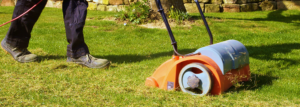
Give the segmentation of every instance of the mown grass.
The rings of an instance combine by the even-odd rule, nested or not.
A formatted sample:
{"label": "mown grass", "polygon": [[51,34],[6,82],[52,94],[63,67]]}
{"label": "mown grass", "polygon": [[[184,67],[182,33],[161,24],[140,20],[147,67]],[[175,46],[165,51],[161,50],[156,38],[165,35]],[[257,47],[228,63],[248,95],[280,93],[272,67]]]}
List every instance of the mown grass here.
{"label": "mown grass", "polygon": [[[207,18],[216,43],[230,39],[234,39],[243,43],[247,48],[250,54],[250,65],[252,76],[251,81],[240,83],[241,86],[233,87],[222,95],[200,97],[194,96],[178,91],[166,91],[159,89],[144,86],[145,79],[153,74],[156,68],[165,61],[171,58],[172,54],[172,48],[166,29],[149,29],[130,24],[125,26],[116,22],[101,20],[104,18],[113,16],[117,13],[93,11],[89,11],[84,31],[86,43],[89,47],[91,54],[97,57],[106,58],[112,61],[112,66],[108,69],[91,69],[66,62],[66,47],[67,43],[65,33],[61,9],[45,8],[40,18],[34,27],[32,34],[32,38],[29,47],[30,51],[40,56],[42,62],[28,63],[19,63],[15,61],[1,50],[0,55],[0,106],[39,106],[43,105],[48,106],[300,106],[300,82],[299,78],[300,74],[300,41],[299,37],[300,31],[300,11],[293,10],[281,11],[282,10],[262,12],[262,11],[242,13],[206,13]],[[191,27],[183,27],[179,26],[172,28],[174,34],[178,43],[179,53],[189,53],[209,44],[209,39],[204,26],[200,24],[196,24]],[[0,23],[3,23],[11,19],[13,7],[0,7]],[[9,25],[0,28],[0,40],[4,38],[9,27]],[[194,18],[200,18],[199,14],[192,14]]]}

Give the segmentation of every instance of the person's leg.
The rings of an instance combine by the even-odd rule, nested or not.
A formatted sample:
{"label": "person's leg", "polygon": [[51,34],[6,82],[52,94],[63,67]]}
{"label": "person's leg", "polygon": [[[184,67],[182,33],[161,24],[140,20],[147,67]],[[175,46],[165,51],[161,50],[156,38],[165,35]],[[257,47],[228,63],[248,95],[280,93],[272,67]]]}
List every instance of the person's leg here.
{"label": "person's leg", "polygon": [[63,3],[63,12],[65,28],[66,32],[67,40],[69,43],[67,47],[67,50],[68,62],[73,62],[77,63],[82,64],[91,68],[103,68],[109,66],[110,62],[108,60],[104,59],[99,59],[95,58],[89,54],[89,51],[87,46],[84,40],[83,30],[85,23],[87,12],[88,2],[85,0],[64,0]]}
{"label": "person's leg", "polygon": [[87,0],[64,0],[63,3],[63,13],[64,17],[65,27],[66,32],[67,40],[69,43],[67,47],[67,56],[70,57],[78,57],[83,56],[90,53],[87,46],[84,41],[83,32],[83,28],[85,24],[85,21],[87,13],[88,2],[85,1]]}
{"label": "person's leg", "polygon": [[[6,36],[6,42],[12,46],[14,47],[23,48],[27,48],[28,46],[31,35],[31,32],[34,25],[38,19],[47,2],[47,0],[43,0],[43,1],[29,12],[20,18],[12,22],[8,32]],[[34,5],[41,0],[18,0],[15,7],[13,14],[13,18],[17,17],[26,11]]]}
{"label": "person's leg", "polygon": [[[20,18],[12,22],[10,27],[5,38],[5,39],[2,40],[1,45],[3,49],[11,54],[14,58],[16,60],[20,62],[29,62],[36,61],[36,55],[32,55],[27,49],[31,36],[31,32],[34,25],[38,19],[47,2],[47,0],[43,0],[43,1],[29,12]],[[34,5],[40,1],[38,0],[18,0],[14,9],[12,20],[13,19],[17,17],[26,11]]]}

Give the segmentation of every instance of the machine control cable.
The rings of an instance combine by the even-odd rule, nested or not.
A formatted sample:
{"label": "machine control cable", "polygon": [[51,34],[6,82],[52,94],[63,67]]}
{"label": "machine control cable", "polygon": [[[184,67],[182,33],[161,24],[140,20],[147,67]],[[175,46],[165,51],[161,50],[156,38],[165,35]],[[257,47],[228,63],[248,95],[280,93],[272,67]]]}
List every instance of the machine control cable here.
{"label": "machine control cable", "polygon": [[26,14],[34,8],[43,1],[41,0],[39,2],[34,5],[29,9],[22,14],[15,18],[7,22],[0,25],[0,27],[1,27],[7,24],[16,20],[20,18]]}

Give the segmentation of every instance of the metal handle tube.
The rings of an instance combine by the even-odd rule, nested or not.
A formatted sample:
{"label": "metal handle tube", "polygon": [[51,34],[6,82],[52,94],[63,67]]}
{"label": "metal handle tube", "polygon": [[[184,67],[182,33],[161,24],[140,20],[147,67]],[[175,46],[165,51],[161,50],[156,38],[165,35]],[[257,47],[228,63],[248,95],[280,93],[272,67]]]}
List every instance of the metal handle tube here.
{"label": "metal handle tube", "polygon": [[170,38],[171,39],[174,51],[174,55],[179,56],[177,55],[183,56],[177,52],[177,43],[172,32],[171,28],[169,24],[166,16],[164,12],[164,9],[162,8],[160,0],[155,0],[157,8],[158,8],[158,12],[160,12],[161,16],[162,17],[164,21],[169,34]]}
{"label": "metal handle tube", "polygon": [[174,37],[170,27],[168,21],[164,12],[164,8],[163,10],[160,0],[155,0],[156,2],[157,7],[158,9],[158,13],[159,11],[162,17],[168,32],[173,46],[174,51],[174,55],[182,55],[177,52],[177,43]]}
{"label": "metal handle tube", "polygon": [[206,20],[201,8],[201,6],[199,4],[198,0],[193,0],[195,1],[199,11],[204,23],[210,38],[210,44],[213,44],[213,37],[209,27]]}

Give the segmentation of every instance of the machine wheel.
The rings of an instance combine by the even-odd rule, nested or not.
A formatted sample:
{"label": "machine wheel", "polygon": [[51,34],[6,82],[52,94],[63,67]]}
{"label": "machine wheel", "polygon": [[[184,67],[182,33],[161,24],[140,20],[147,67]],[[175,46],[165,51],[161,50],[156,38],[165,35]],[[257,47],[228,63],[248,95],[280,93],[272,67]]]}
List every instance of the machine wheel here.
{"label": "machine wheel", "polygon": [[182,68],[179,75],[179,84],[182,91],[185,92],[189,93],[193,95],[203,96],[208,94],[210,91],[212,87],[213,81],[212,82],[211,72],[206,66],[200,63],[191,63]]}

